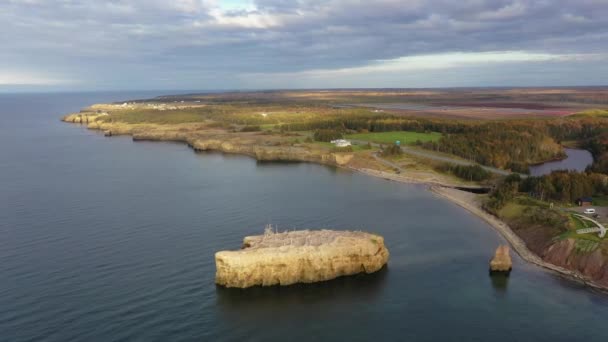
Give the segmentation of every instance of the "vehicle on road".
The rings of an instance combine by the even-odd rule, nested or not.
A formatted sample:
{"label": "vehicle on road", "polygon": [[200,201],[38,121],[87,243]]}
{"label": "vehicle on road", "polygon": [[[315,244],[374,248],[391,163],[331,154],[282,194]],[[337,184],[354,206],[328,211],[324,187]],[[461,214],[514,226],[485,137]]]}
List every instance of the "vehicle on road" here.
{"label": "vehicle on road", "polygon": [[594,208],[588,208],[584,210],[584,213],[587,214],[595,214],[596,212]]}

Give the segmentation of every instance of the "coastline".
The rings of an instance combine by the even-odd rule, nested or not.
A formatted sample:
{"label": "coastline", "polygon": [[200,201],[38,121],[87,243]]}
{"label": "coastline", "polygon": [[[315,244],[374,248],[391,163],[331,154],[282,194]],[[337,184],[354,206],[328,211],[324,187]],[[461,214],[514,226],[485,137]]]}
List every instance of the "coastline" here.
{"label": "coastline", "polygon": [[568,279],[572,280],[603,292],[608,292],[608,286],[604,286],[596,283],[586,278],[579,273],[550,263],[546,262],[528,248],[523,240],[518,236],[514,232],[505,222],[490,214],[481,208],[481,206],[474,201],[469,201],[459,195],[462,191],[439,186],[430,186],[429,190],[438,196],[451,202],[459,206],[474,215],[482,219],[504,238],[515,251],[523,260]]}
{"label": "coastline", "polygon": [[477,201],[467,200],[463,198],[462,194],[472,194],[465,191],[454,189],[460,185],[413,177],[360,167],[348,166],[349,157],[343,163],[341,154],[332,153],[320,155],[309,153],[302,154],[295,148],[290,148],[286,154],[284,150],[275,150],[269,146],[252,146],[236,145],[220,139],[192,140],[187,136],[179,134],[169,136],[165,135],[147,134],[142,132],[122,131],[118,134],[107,134],[107,128],[100,125],[88,125],[88,122],[79,122],[67,121],[65,117],[61,120],[68,123],[75,123],[84,126],[88,129],[100,131],[107,136],[128,135],[132,137],[133,141],[167,141],[184,143],[196,151],[215,151],[224,153],[245,155],[260,161],[286,161],[309,162],[343,168],[370,176],[392,181],[408,184],[428,185],[428,190],[436,195],[457,205],[474,215],[482,219],[507,241],[519,256],[525,261],[538,266],[557,275],[587,286],[592,289],[608,293],[608,286],[598,284],[586,278],[579,273],[544,261],[527,247],[525,243],[506,223],[483,210]]}

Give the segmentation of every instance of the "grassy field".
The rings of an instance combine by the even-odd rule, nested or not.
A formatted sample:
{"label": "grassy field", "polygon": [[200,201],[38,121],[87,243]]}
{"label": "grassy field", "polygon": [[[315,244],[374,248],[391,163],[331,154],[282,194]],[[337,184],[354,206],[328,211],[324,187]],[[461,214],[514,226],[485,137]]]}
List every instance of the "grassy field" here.
{"label": "grassy field", "polygon": [[347,139],[351,139],[374,142],[376,143],[391,144],[396,141],[400,141],[402,145],[407,144],[412,144],[419,140],[420,142],[437,141],[441,138],[441,134],[436,132],[423,133],[404,131],[396,131],[394,132],[364,133],[352,134],[346,136]]}
{"label": "grassy field", "polygon": [[593,197],[593,205],[598,206],[608,206],[608,196],[601,196],[603,197],[596,196],[598,197]]}
{"label": "grassy field", "polygon": [[592,223],[586,220],[584,220],[576,216],[572,215],[570,215],[570,219],[574,224],[576,228],[577,229],[581,229],[586,228],[593,227],[596,226]]}
{"label": "grassy field", "polygon": [[500,210],[499,215],[502,218],[510,219],[514,219],[522,216],[523,212],[526,207],[523,205],[518,204],[513,202],[509,202]]}

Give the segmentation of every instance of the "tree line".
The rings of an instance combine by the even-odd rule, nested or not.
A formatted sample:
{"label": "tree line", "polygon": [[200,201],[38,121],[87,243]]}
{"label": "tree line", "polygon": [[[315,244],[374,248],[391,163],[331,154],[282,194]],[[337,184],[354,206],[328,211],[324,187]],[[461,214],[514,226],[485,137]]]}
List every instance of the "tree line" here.
{"label": "tree line", "polygon": [[553,201],[563,203],[574,203],[579,199],[583,197],[596,196],[604,196],[608,195],[608,176],[604,174],[588,172],[555,171],[550,174],[537,177],[528,177],[524,179],[516,174],[506,177],[503,182],[494,189],[490,195],[489,201],[486,204],[488,208],[494,211],[498,210],[519,193],[524,193],[534,198],[544,201]]}
{"label": "tree line", "polygon": [[281,126],[282,130],[300,131],[305,130],[331,130],[341,132],[381,132],[394,131],[439,132],[444,134],[439,141],[419,143],[421,147],[432,150],[452,154],[482,164],[526,174],[530,165],[551,160],[564,158],[565,154],[560,144],[565,141],[579,141],[582,147],[592,152],[595,162],[589,170],[598,173],[608,173],[608,119],[593,117],[535,120],[483,121],[466,121],[400,117],[388,114],[374,115],[359,113],[342,115],[330,115],[322,119],[296,123]]}

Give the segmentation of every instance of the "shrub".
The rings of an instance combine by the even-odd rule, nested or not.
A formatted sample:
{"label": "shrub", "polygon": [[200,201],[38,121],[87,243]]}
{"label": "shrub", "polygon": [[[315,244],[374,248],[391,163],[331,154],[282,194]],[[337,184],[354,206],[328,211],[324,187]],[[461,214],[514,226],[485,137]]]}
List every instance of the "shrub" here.
{"label": "shrub", "polygon": [[400,146],[394,144],[386,147],[383,146],[382,148],[381,155],[384,156],[395,156],[400,155],[403,153]]}
{"label": "shrub", "polygon": [[241,132],[256,132],[261,131],[261,127],[258,125],[245,125],[241,130]]}
{"label": "shrub", "polygon": [[449,172],[462,179],[472,181],[480,181],[488,179],[491,177],[491,172],[487,171],[478,165],[458,165],[446,164],[442,164],[435,168],[441,172]]}
{"label": "shrub", "polygon": [[320,129],[314,132],[314,140],[322,142],[329,142],[333,140],[340,139],[344,138],[343,137],[342,133],[340,131],[331,129]]}

